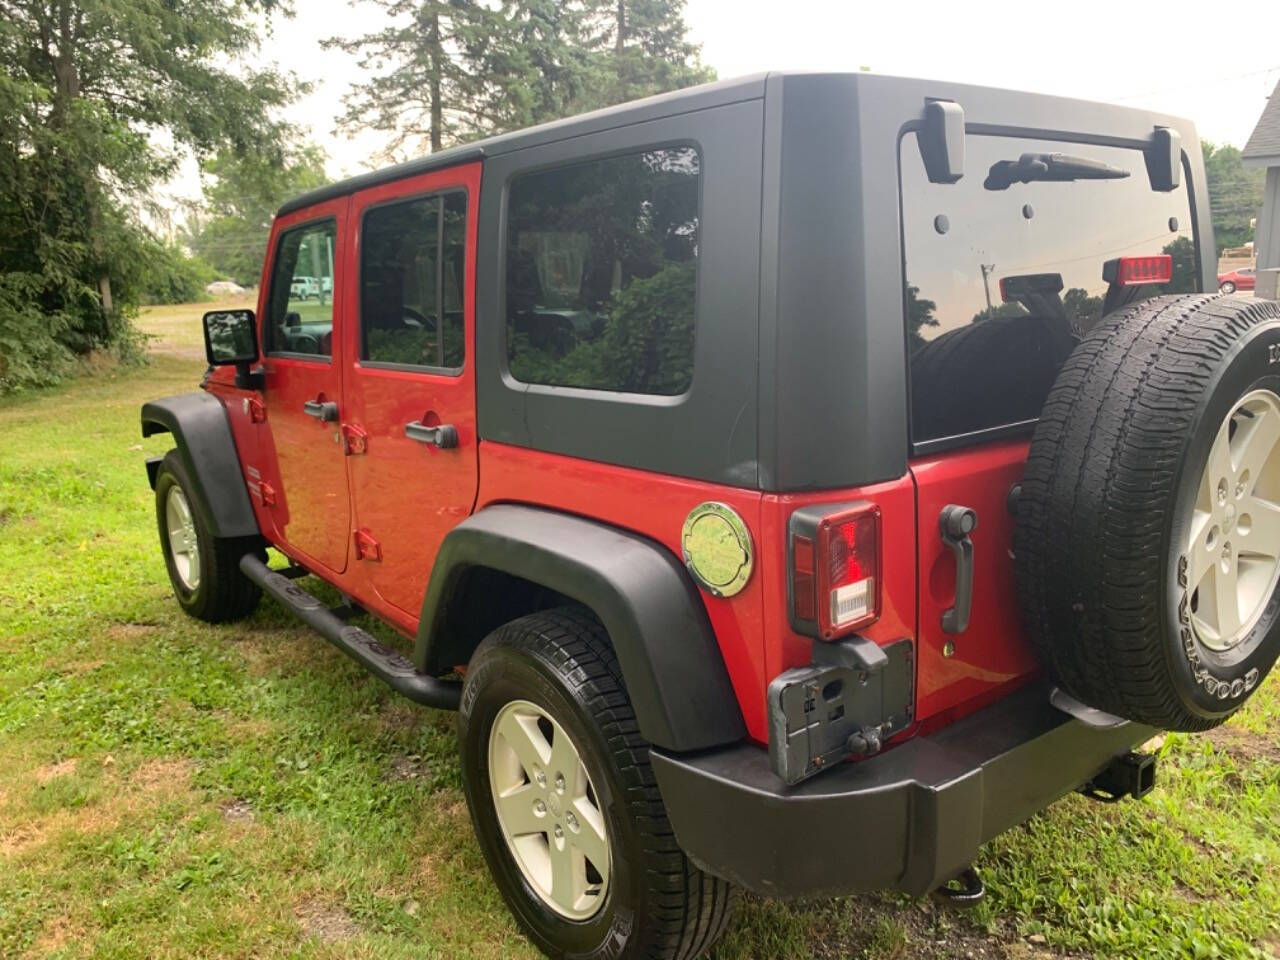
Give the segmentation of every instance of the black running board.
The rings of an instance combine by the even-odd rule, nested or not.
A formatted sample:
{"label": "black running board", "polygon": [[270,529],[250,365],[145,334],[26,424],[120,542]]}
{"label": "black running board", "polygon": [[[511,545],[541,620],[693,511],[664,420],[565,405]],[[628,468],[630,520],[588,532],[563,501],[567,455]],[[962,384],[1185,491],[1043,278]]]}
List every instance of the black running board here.
{"label": "black running board", "polygon": [[440,709],[457,710],[460,702],[462,685],[418,672],[410,660],[397,651],[386,648],[367,632],[346,622],[326,607],[324,603],[294,583],[285,573],[272,570],[254,554],[245,554],[240,561],[240,569],[246,576],[335,646],[402,695],[417,703]]}

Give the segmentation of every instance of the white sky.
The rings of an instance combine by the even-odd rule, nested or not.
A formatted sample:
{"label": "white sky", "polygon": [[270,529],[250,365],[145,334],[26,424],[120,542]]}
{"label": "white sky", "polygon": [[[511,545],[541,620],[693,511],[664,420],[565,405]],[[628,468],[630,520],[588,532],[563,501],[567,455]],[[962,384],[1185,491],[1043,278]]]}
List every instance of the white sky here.
{"label": "white sky", "polygon": [[[1193,119],[1202,138],[1243,146],[1280,76],[1280,1],[1250,0],[1213,5],[1185,0],[1004,0],[997,2],[898,0],[889,3],[849,0],[687,0],[686,18],[693,40],[702,44],[703,60],[725,78],[774,69],[870,69],[877,73],[945,79],[1145,107]],[[353,57],[320,47],[320,40],[333,35],[358,36],[382,24],[380,11],[366,4],[321,0],[296,0],[296,17],[278,21],[257,59],[275,62],[317,85],[289,114],[329,153],[329,174],[342,177],[382,165],[380,136],[368,133],[352,140],[333,131],[341,95],[362,77]],[[199,188],[192,164],[168,191],[175,196],[198,196]]]}

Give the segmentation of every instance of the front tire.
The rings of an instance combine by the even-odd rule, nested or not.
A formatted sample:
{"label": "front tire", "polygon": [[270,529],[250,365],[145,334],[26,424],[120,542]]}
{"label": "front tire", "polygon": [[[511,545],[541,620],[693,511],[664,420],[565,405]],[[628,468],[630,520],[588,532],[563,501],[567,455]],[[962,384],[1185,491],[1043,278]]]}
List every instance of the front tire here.
{"label": "front tire", "polygon": [[256,539],[215,538],[194,507],[191,499],[194,488],[177,449],[166,454],[157,473],[155,488],[157,521],[161,545],[174,594],[184,611],[195,618],[214,624],[247,617],[256,607],[261,597],[261,589],[242,574],[239,568],[240,557],[261,545]]}
{"label": "front tire", "polygon": [[566,608],[526,616],[501,627],[481,644],[470,662],[458,720],[463,782],[476,834],[497,886],[526,934],[549,957],[603,956],[655,960],[691,960],[702,955],[724,933],[736,895],[731,885],[692,866],[677,844],[664,808],[608,636],[588,611]]}

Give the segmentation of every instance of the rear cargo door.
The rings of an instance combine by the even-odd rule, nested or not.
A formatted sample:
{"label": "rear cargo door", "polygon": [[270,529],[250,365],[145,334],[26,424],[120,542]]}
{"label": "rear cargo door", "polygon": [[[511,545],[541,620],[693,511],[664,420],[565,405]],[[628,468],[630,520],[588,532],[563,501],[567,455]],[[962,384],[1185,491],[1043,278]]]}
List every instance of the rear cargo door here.
{"label": "rear cargo door", "polygon": [[[1031,432],[1057,374],[1079,340],[1109,310],[1150,295],[1198,290],[1200,271],[1187,188],[1153,190],[1141,148],[1005,136],[966,135],[964,177],[950,185],[928,181],[915,132],[900,143],[906,330],[909,364],[912,470],[917,487],[919,650],[918,718],[965,712],[1034,673],[1037,667],[1018,622],[1010,496],[1022,473]],[[1169,257],[1172,281],[1121,289],[1111,284],[1116,260],[1131,257]],[[977,522],[971,533],[946,536],[940,521],[948,507],[968,508]]]}

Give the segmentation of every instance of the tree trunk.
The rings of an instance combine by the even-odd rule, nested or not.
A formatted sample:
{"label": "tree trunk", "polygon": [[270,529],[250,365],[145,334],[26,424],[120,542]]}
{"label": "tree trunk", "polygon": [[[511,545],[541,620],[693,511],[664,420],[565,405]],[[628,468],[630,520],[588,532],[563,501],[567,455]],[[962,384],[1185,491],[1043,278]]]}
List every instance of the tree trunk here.
{"label": "tree trunk", "polygon": [[617,0],[616,9],[615,36],[615,57],[618,58],[617,62],[619,71],[621,71],[621,57],[624,51],[626,28],[626,15],[625,0]]}
{"label": "tree trunk", "polygon": [[432,154],[442,149],[442,129],[443,118],[441,73],[443,52],[441,43],[439,14],[438,10],[432,10],[428,35],[430,65],[429,69],[430,123],[430,146]]}
{"label": "tree trunk", "polygon": [[[66,123],[73,101],[80,96],[80,79],[76,61],[76,37],[72,25],[73,3],[69,0],[63,0],[58,5],[58,32],[57,53],[54,59],[55,95],[49,123],[56,128],[62,128]],[[105,256],[97,209],[96,184],[92,169],[81,169],[67,172],[81,177],[90,245],[99,266],[96,281],[104,316],[103,321],[104,338],[109,339],[111,335],[113,300],[109,275],[103,264]]]}

